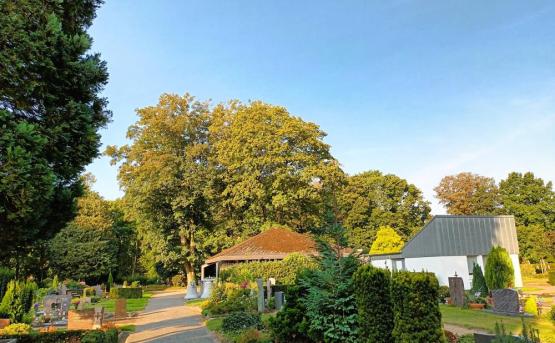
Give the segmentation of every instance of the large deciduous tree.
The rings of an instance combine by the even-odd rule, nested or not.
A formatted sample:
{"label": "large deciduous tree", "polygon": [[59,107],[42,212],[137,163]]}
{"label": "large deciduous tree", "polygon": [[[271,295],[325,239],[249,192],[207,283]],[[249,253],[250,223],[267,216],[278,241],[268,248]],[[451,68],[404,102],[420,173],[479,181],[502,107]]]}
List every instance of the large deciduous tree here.
{"label": "large deciduous tree", "polygon": [[219,215],[226,230],[234,230],[237,226],[245,233],[256,233],[264,223],[275,223],[293,228],[299,231],[306,231],[322,225],[322,219],[326,210],[326,200],[343,175],[337,163],[330,153],[330,147],[322,141],[326,134],[316,125],[290,115],[285,108],[256,101],[248,104],[233,102],[229,106],[218,105],[214,111],[214,119],[210,128],[214,152],[211,158],[218,171],[218,176],[222,184],[220,201],[222,211]]}
{"label": "large deciduous tree", "polygon": [[555,245],[555,213],[555,192],[553,191],[551,182],[545,182],[540,178],[536,178],[532,172],[523,173],[511,172],[506,179],[501,181],[499,187],[501,210],[501,214],[514,214],[518,232],[519,244],[521,251],[521,256],[530,261],[537,262],[542,259],[555,257],[554,247]]}
{"label": "large deciduous tree", "polygon": [[467,172],[463,172],[456,175],[445,176],[434,190],[438,199],[446,207],[448,214],[459,215],[483,215],[494,214],[498,207],[498,189],[494,179]]}
{"label": "large deciduous tree", "polygon": [[30,242],[51,237],[73,216],[74,198],[80,194],[79,175],[85,166],[97,156],[100,139],[98,130],[108,122],[110,114],[106,109],[106,100],[98,95],[107,81],[108,75],[105,64],[98,54],[86,54],[91,45],[91,38],[86,32],[95,16],[95,11],[102,1],[6,0],[0,2],[0,90],[0,120],[9,125],[0,125],[0,160],[0,196],[2,200],[0,216],[0,251],[6,255],[20,255],[29,251]]}
{"label": "large deciduous tree", "polygon": [[166,94],[161,96],[158,104],[137,110],[139,119],[128,131],[128,137],[133,144],[120,147],[109,147],[106,152],[113,157],[113,162],[121,162],[119,173],[119,181],[125,192],[126,201],[130,205],[144,237],[149,237],[148,248],[156,251],[160,258],[156,261],[165,264],[166,270],[179,263],[189,282],[194,281],[194,266],[198,264],[204,241],[198,238],[206,235],[212,228],[210,210],[214,176],[208,162],[209,149],[208,130],[211,118],[208,104],[195,101],[191,95],[180,96]]}
{"label": "large deciduous tree", "polygon": [[422,193],[416,186],[395,175],[389,174],[385,175],[378,171],[368,171],[348,178],[347,183],[338,196],[340,214],[339,218],[347,230],[350,246],[369,249],[375,237],[378,228],[382,226],[391,226],[406,239],[416,232],[424,225],[428,218],[431,210],[428,202],[424,200]]}

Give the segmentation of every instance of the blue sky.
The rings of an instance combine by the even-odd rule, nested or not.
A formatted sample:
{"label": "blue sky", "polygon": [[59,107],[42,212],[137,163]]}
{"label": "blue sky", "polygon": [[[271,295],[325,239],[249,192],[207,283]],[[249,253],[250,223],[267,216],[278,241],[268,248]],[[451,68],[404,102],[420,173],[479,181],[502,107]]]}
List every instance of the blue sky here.
{"label": "blue sky", "polygon": [[[136,121],[134,109],[157,103],[158,96],[165,92],[182,94],[188,92],[202,100],[211,98],[214,103],[231,99],[258,100],[284,106],[293,114],[320,125],[335,156],[349,174],[374,169],[399,175],[420,187],[431,202],[434,214],[445,213],[434,197],[433,187],[446,175],[467,171],[502,179],[511,171],[532,171],[542,178],[555,181],[555,19],[555,3],[551,1],[266,1],[139,1],[109,0],[100,10],[90,32],[94,40],[93,50],[101,53],[108,64],[111,79],[104,92],[114,116],[113,121],[102,133],[102,144],[124,145],[127,127]],[[117,171],[104,156],[86,168],[97,177],[96,190],[110,200],[122,195],[116,179]]]}

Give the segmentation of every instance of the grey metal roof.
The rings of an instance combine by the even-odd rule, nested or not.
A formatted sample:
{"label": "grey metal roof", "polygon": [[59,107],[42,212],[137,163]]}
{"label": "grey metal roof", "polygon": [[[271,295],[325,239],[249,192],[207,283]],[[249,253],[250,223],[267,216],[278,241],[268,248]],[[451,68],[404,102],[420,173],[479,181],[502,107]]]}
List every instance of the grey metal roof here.
{"label": "grey metal roof", "polygon": [[460,256],[487,255],[493,246],[500,246],[506,249],[511,254],[519,254],[514,216],[466,216],[438,215],[433,218],[418,234],[406,243],[401,253],[402,257]]}

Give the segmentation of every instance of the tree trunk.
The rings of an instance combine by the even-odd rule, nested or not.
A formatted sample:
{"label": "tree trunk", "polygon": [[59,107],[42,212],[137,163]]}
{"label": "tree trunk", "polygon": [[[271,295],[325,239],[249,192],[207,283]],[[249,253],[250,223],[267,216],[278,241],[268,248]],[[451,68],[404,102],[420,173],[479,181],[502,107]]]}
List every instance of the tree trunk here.
{"label": "tree trunk", "polygon": [[187,280],[187,285],[194,281],[196,281],[195,278],[194,268],[190,262],[186,260],[184,266],[185,268]]}

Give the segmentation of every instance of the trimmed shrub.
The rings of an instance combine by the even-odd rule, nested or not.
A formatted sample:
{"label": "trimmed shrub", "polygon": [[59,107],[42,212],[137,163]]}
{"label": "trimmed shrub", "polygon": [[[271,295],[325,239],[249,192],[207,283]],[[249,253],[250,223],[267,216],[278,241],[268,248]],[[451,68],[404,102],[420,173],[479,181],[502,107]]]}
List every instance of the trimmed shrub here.
{"label": "trimmed shrub", "polygon": [[489,290],[508,288],[514,284],[514,271],[511,259],[506,249],[499,247],[493,247],[488,255],[485,270],[485,276],[486,284]]}
{"label": "trimmed shrub", "polygon": [[219,315],[233,312],[244,311],[256,311],[257,306],[256,301],[256,295],[248,288],[244,288],[240,287],[235,284],[225,283],[219,283],[214,286],[211,296],[206,303],[202,306],[206,313],[213,315]]}
{"label": "trimmed shrub", "polygon": [[537,316],[538,314],[537,300],[536,296],[530,296],[530,297],[526,299],[524,306],[524,312],[532,315]]}
{"label": "trimmed shrub", "polygon": [[228,316],[223,319],[222,325],[222,329],[224,333],[229,333],[241,331],[246,329],[253,328],[257,329],[262,327],[262,323],[259,316],[257,314],[253,314],[246,312],[233,312]]}
{"label": "trimmed shrub", "polygon": [[114,287],[110,289],[110,298],[116,298],[135,299],[142,298],[143,296],[143,290],[141,287],[133,288],[127,287],[129,288],[116,288]]}
{"label": "trimmed shrub", "polygon": [[388,270],[376,268],[368,264],[359,267],[353,276],[354,286],[358,310],[359,332],[362,342],[369,342],[394,343],[392,333],[394,324],[392,306],[390,296],[390,288],[391,276]]}
{"label": "trimmed shrub", "polygon": [[282,310],[277,313],[275,317],[271,317],[269,325],[273,339],[278,343],[284,343],[295,342],[300,343],[311,342],[311,341],[307,334],[309,324],[306,315],[306,308],[300,300],[304,295],[305,290],[297,285],[287,288],[285,299],[287,300]]}
{"label": "trimmed shrub", "polygon": [[82,336],[85,331],[77,330],[73,330],[71,331],[59,331],[53,332],[39,333],[33,332],[27,335],[12,335],[0,336],[0,338],[5,339],[16,338],[18,343],[75,343],[79,342]]}
{"label": "trimmed shrub", "polygon": [[32,327],[28,324],[21,323],[17,323],[15,324],[11,324],[2,329],[0,329],[0,336],[9,335],[26,335],[30,333],[32,329]]}
{"label": "trimmed shrub", "polygon": [[488,288],[486,284],[486,281],[482,272],[481,266],[475,263],[473,267],[472,291],[474,294],[479,292],[480,296],[484,297],[488,295]]}
{"label": "trimmed shrub", "polygon": [[439,284],[437,279],[433,273],[421,272],[407,272],[403,271],[394,273],[392,278],[391,291],[391,297],[393,305],[394,321],[393,337],[396,343],[445,343],[445,338],[443,332],[441,321],[441,315],[437,301],[439,289]]}
{"label": "trimmed shrub", "polygon": [[15,278],[15,273],[11,269],[0,267],[0,301],[1,301],[7,289],[8,283]]}
{"label": "trimmed shrub", "polygon": [[294,284],[298,273],[305,269],[314,269],[316,266],[314,259],[298,253],[289,254],[283,261],[261,262],[254,262],[235,264],[220,271],[220,279],[225,282],[240,283],[244,281],[254,281],[258,278],[268,279],[269,278],[275,278],[277,283],[286,285],[290,285]]}

